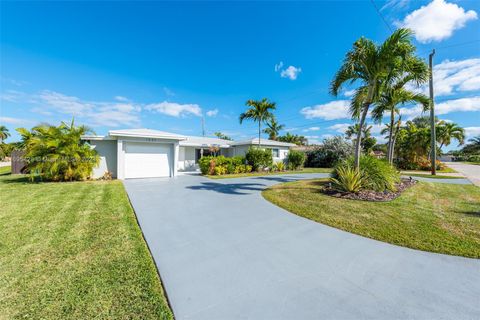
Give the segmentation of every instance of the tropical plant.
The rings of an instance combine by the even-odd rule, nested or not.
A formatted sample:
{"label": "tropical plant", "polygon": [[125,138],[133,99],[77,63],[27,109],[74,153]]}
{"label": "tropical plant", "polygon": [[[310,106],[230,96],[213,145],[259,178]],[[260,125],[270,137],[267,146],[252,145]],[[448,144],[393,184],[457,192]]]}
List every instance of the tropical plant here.
{"label": "tropical plant", "polygon": [[279,141],[289,143],[293,143],[299,145],[306,145],[308,144],[308,140],[303,136],[294,134],[292,134],[289,132],[288,132],[283,136],[278,136],[277,139]]}
{"label": "tropical plant", "polygon": [[227,140],[233,140],[232,138],[220,132],[215,132],[214,135],[220,139]]}
{"label": "tropical plant", "polygon": [[7,127],[3,125],[0,125],[0,143],[4,143],[2,142],[7,139],[7,138],[11,136]]}
{"label": "tropical plant", "polygon": [[26,152],[25,157],[27,161],[27,167],[31,175],[32,180],[36,175],[45,180],[60,181],[85,180],[91,176],[94,166],[98,165],[99,161],[99,157],[96,151],[88,144],[81,139],[81,136],[92,132],[92,130],[85,126],[75,126],[73,119],[70,124],[63,122],[58,126],[46,125],[35,126],[31,131],[24,128],[16,129],[22,137],[22,142]]}
{"label": "tropical plant", "polygon": [[360,172],[358,168],[355,168],[349,165],[342,164],[336,167],[333,175],[330,179],[331,184],[332,182],[332,187],[340,191],[348,192],[353,193],[359,192],[363,187],[363,179]]}
{"label": "tropical plant", "polygon": [[[411,42],[412,31],[402,28],[397,30],[380,45],[376,45],[373,41],[362,37],[353,44],[353,48],[347,53],[342,66],[340,67],[331,83],[330,92],[336,97],[346,83],[351,84],[358,81],[362,84],[356,90],[350,106],[350,112],[353,119],[358,119],[360,128],[364,127],[367,115],[371,105],[377,101],[384,87],[393,79],[400,74],[406,72],[408,66],[408,62],[414,59],[415,47]],[[361,130],[359,130],[355,144],[354,166],[358,168],[360,164],[361,138]]]}
{"label": "tropical plant", "polygon": [[[421,93],[415,93],[404,88],[405,85],[413,80],[416,81],[417,86],[427,81],[429,73],[425,63],[416,58],[414,58],[409,61],[409,72],[406,73],[394,80],[394,83],[385,86],[380,95],[380,96],[372,113],[374,121],[381,123],[385,111],[390,113],[390,122],[387,126],[388,138],[387,158],[389,163],[393,162],[395,136],[398,132],[401,122],[401,115],[397,121],[396,116],[399,112],[398,106],[408,103],[418,103],[423,107],[423,111],[429,110],[430,101],[428,97]],[[386,133],[385,130],[382,134]]]}
{"label": "tropical plant", "polygon": [[273,158],[271,149],[265,149],[265,150],[258,148],[250,147],[245,155],[246,162],[252,167],[254,171],[257,171],[264,168],[268,168],[272,166],[273,162]]}
{"label": "tropical plant", "polygon": [[352,144],[341,136],[334,136],[323,140],[322,144],[317,147],[313,150],[307,151],[306,156],[307,154],[306,165],[308,167],[322,167],[326,168],[333,167],[340,161],[346,160],[352,153]]}
{"label": "tropical plant", "polygon": [[263,132],[269,135],[269,139],[272,140],[277,140],[279,133],[285,126],[281,124],[280,124],[276,121],[275,117],[273,117],[266,123],[267,127],[267,128],[263,130]]}
{"label": "tropical plant", "polygon": [[465,138],[465,130],[456,123],[450,122],[440,121],[437,126],[436,131],[436,135],[437,139],[440,144],[439,149],[441,150],[443,146],[447,146],[450,145],[452,138],[458,141],[459,145],[463,145]]}
{"label": "tropical plant", "polygon": [[306,157],[305,153],[301,151],[294,150],[290,150],[287,155],[287,163],[288,167],[290,170],[294,170],[298,169],[304,165]]}
{"label": "tropical plant", "polygon": [[[366,154],[370,154],[377,141],[376,138],[375,138],[371,136],[371,132],[372,126],[364,126],[362,130],[362,138],[361,145],[362,149]],[[358,135],[360,131],[360,127],[358,123],[353,125],[349,126],[345,132],[346,139],[350,139],[354,136],[358,136]],[[356,139],[353,139],[354,145]]]}
{"label": "tropical plant", "polygon": [[462,148],[462,152],[467,154],[480,153],[480,136],[478,136],[471,139],[469,139],[469,143]]}
{"label": "tropical plant", "polygon": [[258,123],[258,145],[260,148],[261,140],[261,125],[266,122],[270,120],[274,115],[270,112],[276,109],[276,105],[274,102],[270,102],[267,98],[260,100],[249,100],[245,103],[249,108],[243,113],[241,113],[239,119],[241,125],[244,120],[251,120]]}
{"label": "tropical plant", "polygon": [[[379,159],[369,156],[362,156],[360,159],[360,172],[362,179],[362,188],[382,192],[387,190],[390,191],[396,191],[396,183],[400,182],[400,176],[398,171],[384,159]],[[338,168],[346,167],[353,168],[354,162],[354,158],[350,158],[336,166],[333,173],[333,177],[337,178],[338,173]]]}

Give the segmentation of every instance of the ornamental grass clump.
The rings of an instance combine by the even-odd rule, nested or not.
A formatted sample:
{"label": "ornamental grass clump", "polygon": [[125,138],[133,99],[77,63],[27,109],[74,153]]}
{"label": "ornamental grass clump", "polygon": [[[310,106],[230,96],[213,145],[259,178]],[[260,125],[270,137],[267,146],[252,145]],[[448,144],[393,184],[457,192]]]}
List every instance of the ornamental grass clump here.
{"label": "ornamental grass clump", "polygon": [[[357,192],[364,189],[380,192],[389,191],[394,193],[397,189],[396,185],[400,182],[400,174],[396,169],[385,160],[376,158],[369,156],[362,156],[360,159],[360,170],[356,170],[359,172],[353,172],[352,169],[354,166],[354,159],[352,158],[342,162],[335,167],[332,176],[332,182],[337,189],[344,191],[355,189],[358,191],[347,191],[350,192]],[[361,183],[353,183],[353,179],[357,180],[357,175],[360,176]],[[352,183],[356,188],[351,187]]]}

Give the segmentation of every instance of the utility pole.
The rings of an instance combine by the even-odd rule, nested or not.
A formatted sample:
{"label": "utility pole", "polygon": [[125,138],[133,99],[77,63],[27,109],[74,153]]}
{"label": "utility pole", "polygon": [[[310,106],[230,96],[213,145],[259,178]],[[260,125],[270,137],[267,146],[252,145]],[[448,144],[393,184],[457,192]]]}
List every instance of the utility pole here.
{"label": "utility pole", "polygon": [[435,53],[435,48],[429,55],[429,68],[430,72],[429,81],[430,106],[430,110],[431,132],[431,173],[432,175],[436,175],[436,136],[435,119],[434,102],[433,79],[433,57]]}

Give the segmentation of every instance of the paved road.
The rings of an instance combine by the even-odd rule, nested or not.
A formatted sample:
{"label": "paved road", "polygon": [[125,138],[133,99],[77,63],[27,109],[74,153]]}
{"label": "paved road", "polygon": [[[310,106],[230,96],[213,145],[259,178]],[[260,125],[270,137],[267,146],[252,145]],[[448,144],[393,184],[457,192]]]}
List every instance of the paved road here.
{"label": "paved road", "polygon": [[478,186],[480,186],[480,165],[476,165],[460,163],[456,162],[446,162],[446,165],[463,174],[473,183]]}
{"label": "paved road", "polygon": [[301,175],[212,180],[198,176],[181,176],[174,179],[150,179],[126,180],[125,185],[136,212],[140,224],[158,267],[176,319],[268,319],[478,319],[480,314],[480,260],[428,253],[395,246],[365,238],[322,225],[289,213],[264,200],[259,192],[271,184],[324,175]]}

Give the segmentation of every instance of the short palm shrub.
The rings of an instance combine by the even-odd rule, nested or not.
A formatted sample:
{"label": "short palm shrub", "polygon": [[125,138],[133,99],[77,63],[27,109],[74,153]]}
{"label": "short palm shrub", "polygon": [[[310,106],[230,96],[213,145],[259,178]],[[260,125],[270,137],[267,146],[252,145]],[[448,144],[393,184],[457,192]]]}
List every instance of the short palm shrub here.
{"label": "short palm shrub", "polygon": [[[400,180],[400,174],[396,169],[385,160],[376,158],[369,156],[362,156],[360,160],[360,169],[359,173],[362,181],[361,188],[381,192],[388,190],[389,191],[396,191],[396,185]],[[354,161],[352,157],[336,165],[332,177],[340,182],[340,175],[345,173],[346,168],[354,168]]]}
{"label": "short palm shrub", "polygon": [[360,171],[347,164],[336,166],[335,171],[335,177],[330,178],[331,183],[334,188],[340,191],[350,192],[355,193],[361,190],[363,187],[364,180],[361,175]]}
{"label": "short palm shrub", "polygon": [[245,158],[248,164],[251,165],[254,171],[258,171],[261,169],[268,168],[272,166],[273,164],[273,160],[272,151],[269,149],[263,149],[255,147],[250,147],[245,155]]}
{"label": "short palm shrub", "polygon": [[73,120],[70,125],[63,122],[58,126],[44,125],[36,126],[30,131],[23,128],[16,129],[22,135],[22,145],[25,150],[25,157],[32,181],[37,176],[43,179],[53,181],[63,181],[84,180],[90,178],[94,168],[99,162],[99,157],[97,153],[91,146],[81,139],[81,136],[91,132],[90,129],[84,126],[75,126]]}
{"label": "short palm shrub", "polygon": [[276,162],[274,165],[275,172],[276,171],[284,171],[285,169],[285,164],[282,162]]}
{"label": "short palm shrub", "polygon": [[300,151],[294,150],[290,150],[287,156],[287,162],[289,169],[294,170],[301,168],[305,162],[306,157],[305,153]]}

